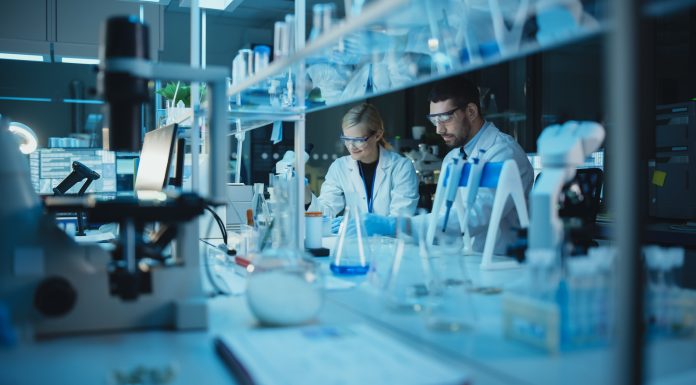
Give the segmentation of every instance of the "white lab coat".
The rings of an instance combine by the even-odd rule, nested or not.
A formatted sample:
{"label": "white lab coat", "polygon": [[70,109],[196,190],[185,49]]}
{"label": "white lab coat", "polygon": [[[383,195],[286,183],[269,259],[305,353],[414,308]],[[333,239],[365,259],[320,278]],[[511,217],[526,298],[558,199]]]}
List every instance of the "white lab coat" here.
{"label": "white lab coat", "polygon": [[[500,162],[510,159],[515,160],[520,171],[522,183],[527,199],[533,186],[534,172],[525,152],[511,136],[503,133],[491,122],[485,122],[478,135],[465,145],[464,149],[468,156],[479,156],[479,148],[486,151],[480,158],[485,162]],[[474,206],[470,212],[468,220],[468,225],[470,233],[473,238],[473,251],[482,252],[485,244],[485,239],[494,199],[495,190],[485,189],[479,189]],[[504,209],[499,230],[494,253],[498,255],[505,255],[507,246],[517,239],[517,235],[515,229],[520,227],[518,217],[510,198]],[[460,147],[450,151],[444,159],[437,188],[437,193],[444,193],[443,187],[445,168],[454,157],[458,157],[460,153]],[[449,231],[460,233],[459,219],[453,207],[447,227]],[[414,230],[424,229],[427,225],[427,216],[414,217]],[[444,216],[444,204],[438,219],[438,226],[441,226]]]}
{"label": "white lab coat", "polygon": [[[404,215],[409,216],[414,215],[419,198],[418,191],[418,182],[414,166],[411,161],[394,152],[387,150],[380,146],[380,152],[378,164],[375,173],[375,179],[373,189],[373,213],[385,216],[393,216]],[[319,210],[323,207],[330,207],[335,215],[341,212],[352,198],[362,212],[368,212],[367,193],[359,169],[357,162],[348,155],[335,160],[331,165],[327,173],[318,198],[313,195],[310,210]]]}

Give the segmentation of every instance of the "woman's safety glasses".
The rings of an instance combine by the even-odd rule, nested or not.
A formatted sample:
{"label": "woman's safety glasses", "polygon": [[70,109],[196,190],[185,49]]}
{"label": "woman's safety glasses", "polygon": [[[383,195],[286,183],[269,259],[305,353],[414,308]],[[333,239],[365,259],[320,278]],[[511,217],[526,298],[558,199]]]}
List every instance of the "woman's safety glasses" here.
{"label": "woman's safety glasses", "polygon": [[437,124],[442,124],[447,123],[451,120],[454,114],[459,108],[460,107],[457,107],[453,109],[452,110],[440,113],[426,115],[426,118],[435,126],[439,125]]}
{"label": "woman's safety glasses", "polygon": [[352,146],[356,148],[360,149],[364,148],[367,145],[369,138],[373,135],[371,134],[364,137],[353,137],[345,136],[341,135],[340,138],[343,142],[346,147],[350,147]]}

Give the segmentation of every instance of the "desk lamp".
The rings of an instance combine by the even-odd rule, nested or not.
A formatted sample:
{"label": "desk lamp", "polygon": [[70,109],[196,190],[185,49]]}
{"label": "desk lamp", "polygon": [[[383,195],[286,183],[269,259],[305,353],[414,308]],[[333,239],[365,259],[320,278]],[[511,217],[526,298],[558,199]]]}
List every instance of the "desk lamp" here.
{"label": "desk lamp", "polygon": [[9,125],[9,131],[16,135],[21,141],[19,148],[22,154],[29,154],[33,152],[37,149],[38,145],[37,137],[33,130],[25,124],[18,122],[11,122]]}

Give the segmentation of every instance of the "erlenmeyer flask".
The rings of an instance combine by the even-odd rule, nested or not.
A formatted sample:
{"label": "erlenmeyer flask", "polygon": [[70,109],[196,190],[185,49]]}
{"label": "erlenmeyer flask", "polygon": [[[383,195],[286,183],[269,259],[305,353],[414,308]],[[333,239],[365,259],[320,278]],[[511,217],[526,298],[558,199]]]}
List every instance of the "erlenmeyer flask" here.
{"label": "erlenmeyer flask", "polygon": [[352,204],[345,208],[342,224],[339,231],[337,243],[333,253],[330,268],[333,273],[339,275],[365,275],[369,270],[369,256],[371,255],[362,217],[356,205]]}
{"label": "erlenmeyer flask", "polygon": [[[430,289],[429,277],[431,268],[424,247],[424,243],[417,240],[420,238],[414,238],[405,230],[410,222],[404,215],[400,215],[397,219],[396,234],[397,238],[395,241],[393,259],[383,287],[383,299],[389,308],[399,311],[412,311],[419,312],[424,309]],[[416,234],[425,233],[423,229],[419,229]]]}
{"label": "erlenmeyer flask", "polygon": [[394,258],[384,286],[383,298],[387,306],[391,309],[399,311],[410,311],[421,312],[425,307],[430,290],[429,278],[430,274],[430,266],[426,256],[422,255],[417,244],[407,242],[405,239],[399,238],[396,242]]}

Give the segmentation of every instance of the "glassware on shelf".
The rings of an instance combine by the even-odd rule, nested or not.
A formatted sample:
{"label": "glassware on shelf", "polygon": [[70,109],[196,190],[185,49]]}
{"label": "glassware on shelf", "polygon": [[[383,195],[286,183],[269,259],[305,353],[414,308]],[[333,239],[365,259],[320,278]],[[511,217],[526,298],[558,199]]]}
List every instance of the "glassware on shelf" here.
{"label": "glassware on shelf", "polygon": [[277,21],[274,25],[274,60],[278,60],[285,57],[289,55],[288,27],[284,21]]}
{"label": "glassware on shelf", "polygon": [[233,60],[232,77],[232,83],[236,84],[240,83],[250,77],[253,73],[253,68],[254,64],[253,57],[253,51],[249,49],[240,49],[237,54]]}
{"label": "glassware on shelf", "polygon": [[337,241],[331,257],[330,270],[337,275],[364,275],[368,273],[370,264],[369,259],[371,254],[362,216],[355,203],[346,207],[339,231]]}
{"label": "glassware on shelf", "polygon": [[[314,42],[337,25],[333,19],[334,5],[316,4],[306,50],[302,55],[293,56],[295,15],[288,15],[274,26],[274,59],[293,59],[274,73],[245,90],[234,87],[232,92],[244,95],[244,113],[256,110],[263,113],[300,107],[306,112],[355,100],[369,94],[380,94],[415,84],[422,84],[434,77],[441,77],[497,62],[520,54],[525,55],[544,49],[539,34],[523,33],[523,26],[535,20],[542,21],[541,29],[551,33],[554,43],[561,43],[592,35],[604,27],[601,7],[584,5],[579,2],[530,2],[514,0],[470,0],[465,2],[448,0],[408,1],[397,0],[386,2],[353,2],[346,7],[346,20],[340,23],[346,32],[317,49]],[[310,79],[304,106],[298,106],[296,85],[303,75]],[[555,28],[554,14],[572,14],[576,25],[565,28]],[[353,4],[356,11],[360,9],[369,22],[353,18]],[[306,71],[299,73],[301,60],[306,65]],[[482,93],[485,104],[491,104],[488,97]]]}
{"label": "glassware on shelf", "polygon": [[253,73],[256,74],[268,67],[270,60],[270,47],[266,45],[258,45],[253,48],[254,56],[254,61],[253,59],[254,66]]}
{"label": "glassware on shelf", "polygon": [[691,292],[683,289],[678,286],[677,274],[683,266],[684,260],[684,249],[677,247],[670,248],[655,246],[645,246],[643,250],[647,267],[647,289],[646,312],[651,333],[656,336],[687,335],[693,332],[696,325],[696,296]]}
{"label": "glassware on shelf", "polygon": [[270,86],[268,90],[270,102],[271,107],[280,107],[282,103],[282,92],[279,79],[270,79]]}
{"label": "glassware on shelf", "polygon": [[254,194],[252,198],[252,208],[254,224],[255,227],[266,227],[270,226],[272,218],[270,210],[268,205],[264,196],[264,187],[263,183],[255,183],[253,186]]}
{"label": "glassware on shelf", "polygon": [[324,33],[331,29],[333,22],[335,11],[335,4],[329,3],[315,4],[312,8],[313,16],[312,21],[313,19],[312,28],[309,37],[309,41],[313,41],[315,40]]}

